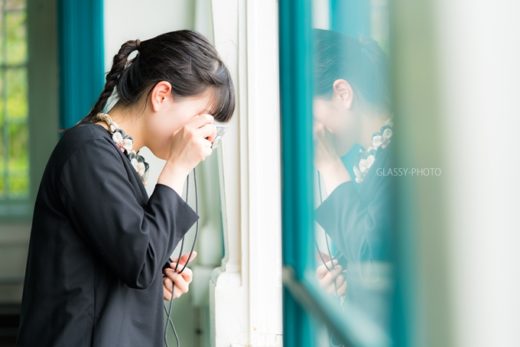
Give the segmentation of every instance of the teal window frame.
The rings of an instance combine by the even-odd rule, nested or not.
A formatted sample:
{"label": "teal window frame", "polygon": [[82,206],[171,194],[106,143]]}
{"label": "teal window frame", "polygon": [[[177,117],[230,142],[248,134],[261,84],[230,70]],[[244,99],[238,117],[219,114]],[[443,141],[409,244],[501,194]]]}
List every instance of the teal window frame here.
{"label": "teal window frame", "polygon": [[[358,37],[360,36],[369,37],[371,31],[369,26],[370,20],[370,8],[371,2],[367,0],[329,0],[330,16],[330,28],[335,31],[341,32],[353,37]],[[347,13],[354,13],[357,15],[347,18],[350,20],[346,20],[342,17]]]}
{"label": "teal window frame", "polygon": [[59,31],[60,95],[60,127],[64,129],[72,127],[89,112],[97,99],[104,85],[104,0],[58,0]]}
{"label": "teal window frame", "polygon": [[[324,324],[337,339],[346,346],[390,346],[389,337],[399,346],[409,346],[406,328],[406,320],[402,314],[406,304],[405,295],[407,288],[404,274],[396,276],[394,294],[392,298],[392,314],[391,337],[371,327],[361,315],[349,314],[348,316],[317,286],[314,270],[316,265],[313,257],[314,231],[314,159],[312,102],[313,98],[313,82],[309,75],[312,70],[312,0],[281,0],[279,4],[279,40],[281,115],[282,219],[283,307],[284,347],[301,347],[314,346],[317,333],[315,321]],[[357,23],[353,23],[349,26],[339,23],[338,11],[341,6],[360,6],[358,2],[346,2],[339,0],[331,0],[332,28],[344,32],[354,32],[358,37],[365,29]],[[397,274],[400,267],[399,258],[394,264]]]}

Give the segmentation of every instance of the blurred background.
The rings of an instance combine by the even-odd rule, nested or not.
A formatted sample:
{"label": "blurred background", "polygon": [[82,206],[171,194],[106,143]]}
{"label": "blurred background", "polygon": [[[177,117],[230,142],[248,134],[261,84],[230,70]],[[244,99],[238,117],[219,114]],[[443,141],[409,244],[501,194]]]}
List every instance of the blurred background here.
{"label": "blurred background", "polygon": [[[520,53],[520,3],[510,0],[420,0],[248,0],[0,0],[0,346],[14,346],[34,201],[45,165],[62,132],[86,115],[103,87],[104,77],[120,44],[131,39],[146,39],[170,30],[189,29],[199,31],[213,42],[234,77],[238,107],[219,148],[188,178],[187,201],[198,209],[201,220],[197,240],[193,229],[185,240],[184,252],[196,241],[197,258],[191,266],[195,275],[189,294],[174,302],[174,323],[183,346],[520,346],[520,255],[519,185],[520,156],[514,153],[520,125],[517,102]],[[151,192],[164,163],[144,149],[152,168],[146,189]],[[177,345],[172,328],[167,330],[169,346]],[[334,159],[334,171],[323,159]]]}

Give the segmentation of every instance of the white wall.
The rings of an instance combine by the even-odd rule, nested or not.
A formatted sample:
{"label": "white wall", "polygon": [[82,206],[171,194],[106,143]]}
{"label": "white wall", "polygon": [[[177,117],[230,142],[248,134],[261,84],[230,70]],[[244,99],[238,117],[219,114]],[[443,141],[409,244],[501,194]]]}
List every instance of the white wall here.
{"label": "white wall", "polygon": [[518,107],[520,72],[520,39],[519,2],[506,0],[486,1],[462,0],[456,1],[442,0],[437,3],[438,50],[440,66],[440,85],[442,110],[449,175],[449,195],[446,200],[450,207],[449,228],[451,293],[454,313],[454,346],[468,347],[491,346],[520,346],[520,252],[519,185],[520,159],[518,152],[518,140],[520,128],[520,112]]}
{"label": "white wall", "polygon": [[106,0],[104,6],[105,24],[105,65],[107,72],[111,66],[112,58],[117,52],[122,43],[128,40],[135,39],[139,39],[144,40],[169,31],[183,29],[191,29],[193,26],[193,15],[194,1],[190,0],[152,0],[148,1],[136,0]]}

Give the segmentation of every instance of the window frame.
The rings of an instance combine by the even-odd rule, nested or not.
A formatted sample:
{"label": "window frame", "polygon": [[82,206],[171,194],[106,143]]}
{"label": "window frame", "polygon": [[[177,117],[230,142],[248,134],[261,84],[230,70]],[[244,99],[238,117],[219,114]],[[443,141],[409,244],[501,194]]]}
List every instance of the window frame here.
{"label": "window frame", "polygon": [[[104,33],[103,0],[84,1],[64,0],[53,0],[43,4],[35,0],[27,0],[26,6],[27,16],[27,44],[28,56],[27,65],[28,97],[29,157],[29,197],[21,201],[0,200],[0,222],[27,222],[31,220],[39,183],[49,156],[59,137],[60,129],[70,128],[87,113],[103,88],[104,82]],[[49,37],[49,31],[56,34]],[[50,95],[54,90],[59,92]]]}
{"label": "window frame", "polygon": [[[314,241],[314,158],[312,102],[313,98],[313,81],[308,76],[313,64],[312,59],[313,45],[312,38],[312,1],[279,1],[279,12],[281,123],[282,165],[282,227],[284,306],[284,347],[300,347],[313,346],[316,338],[316,322],[323,324],[346,346],[389,346],[389,337],[361,314],[352,311],[347,317],[316,283],[314,270],[316,264],[312,256]],[[338,25],[337,13],[331,11],[331,22],[333,29]],[[330,0],[331,10],[339,5],[338,1]],[[393,298],[391,305],[403,303]]]}
{"label": "window frame", "polygon": [[58,0],[59,35],[60,93],[60,129],[66,129],[73,126],[88,113],[103,89],[105,80],[104,65],[104,0],[77,1],[73,0]]}
{"label": "window frame", "polygon": [[[8,188],[9,184],[9,137],[8,133],[9,124],[13,124],[18,122],[24,124],[29,130],[30,116],[29,106],[30,102],[28,94],[29,52],[29,20],[28,1],[26,1],[23,7],[6,9],[4,0],[1,8],[2,24],[2,34],[4,37],[1,48],[3,61],[0,65],[0,73],[5,82],[7,79],[7,73],[16,69],[21,69],[25,70],[27,85],[27,113],[26,118],[22,121],[9,121],[7,111],[8,92],[4,85],[1,96],[4,101],[4,112],[3,141],[5,145],[5,155],[2,159],[5,165],[5,170],[1,174],[4,183]],[[14,12],[24,12],[26,17],[25,31],[26,56],[25,61],[16,63],[7,63],[7,40],[4,35],[7,35],[6,14]],[[9,197],[9,189],[7,189],[7,196],[0,198],[0,220],[25,220],[30,215],[32,182],[31,171],[30,149],[28,147],[28,178],[29,180],[27,196],[19,197]],[[30,131],[28,137],[30,138]]]}

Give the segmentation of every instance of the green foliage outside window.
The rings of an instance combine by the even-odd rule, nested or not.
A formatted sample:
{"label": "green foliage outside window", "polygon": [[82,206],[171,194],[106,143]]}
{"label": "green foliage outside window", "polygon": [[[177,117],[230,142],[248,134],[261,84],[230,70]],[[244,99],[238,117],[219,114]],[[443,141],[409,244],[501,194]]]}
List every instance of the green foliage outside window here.
{"label": "green foliage outside window", "polygon": [[27,46],[27,18],[24,0],[0,0],[0,9],[1,13],[0,20],[0,200],[18,200],[27,198],[29,194],[29,142],[28,119]]}

